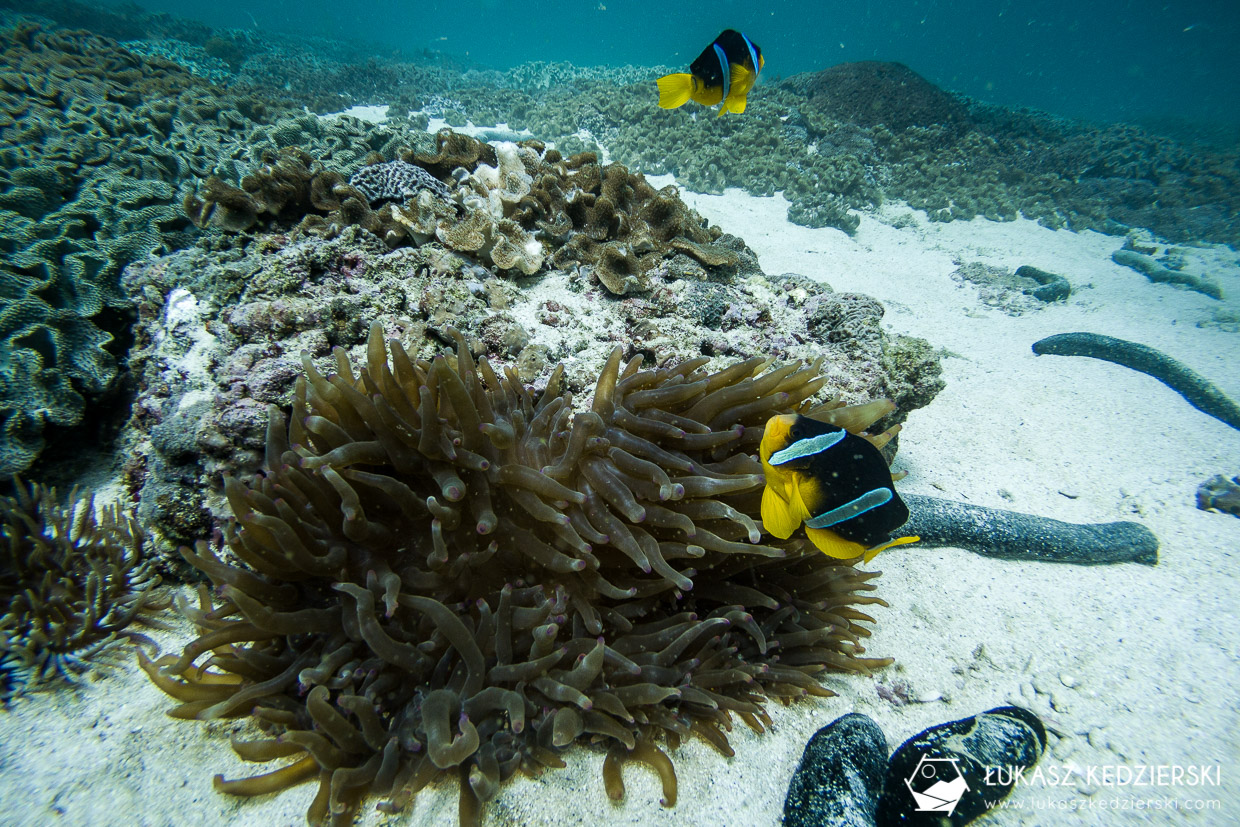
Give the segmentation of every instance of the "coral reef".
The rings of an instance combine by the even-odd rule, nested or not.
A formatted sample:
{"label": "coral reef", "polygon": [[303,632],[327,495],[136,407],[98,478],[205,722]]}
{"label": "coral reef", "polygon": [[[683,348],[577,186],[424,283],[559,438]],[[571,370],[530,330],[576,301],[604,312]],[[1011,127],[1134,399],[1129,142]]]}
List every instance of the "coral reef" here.
{"label": "coral reef", "polygon": [[180,702],[175,717],[209,719],[254,715],[269,737],[232,744],[247,760],[292,762],[251,778],[215,782],[220,791],[255,796],[315,778],[320,787],[307,815],[311,823],[346,823],[365,794],[382,796],[381,809],[400,810],[425,784],[445,773],[460,778],[461,823],[477,823],[481,807],[515,771],[564,766],[560,752],[580,739],[607,747],[603,778],[609,796],[623,797],[622,765],[632,760],[655,764],[664,782],[664,805],[675,804],[675,773],[660,745],[698,734],[726,756],[733,714],[759,732],[768,724],[762,700],[831,694],[814,677],[824,670],[863,672],[889,661],[860,658],[870,619],[855,607],[875,602],[868,574],[819,554],[803,539],[769,542],[756,521],[764,476],[752,454],[769,415],[793,411],[820,416],[859,432],[870,424],[862,409],[809,401],[827,382],[820,364],[776,366],[759,356],[707,374],[705,357],[650,370],[612,350],[587,410],[576,412],[557,366],[541,394],[533,394],[510,368],[499,375],[486,360],[475,363],[464,336],[450,329],[456,352],[417,360],[373,324],[363,366],[354,366],[338,348],[334,374],[322,375],[305,355],[290,418],[270,409],[263,473],[248,486],[230,477],[224,488],[236,520],[224,533],[233,563],[204,542],[181,553],[218,587],[218,601],[203,587],[199,606],[183,609],[202,632],[180,655],[140,661],[152,680]]}
{"label": "coral reef", "polygon": [[219,137],[238,127],[281,111],[277,96],[261,101],[238,91],[227,95],[165,60],[141,58],[107,39],[81,31],[49,31],[26,23],[0,35],[0,137],[0,233],[3,237],[0,282],[0,475],[28,469],[43,449],[47,429],[80,424],[95,404],[105,403],[129,338],[130,309],[116,282],[123,266],[156,250],[183,246],[193,229],[177,208],[177,188],[194,170],[213,171],[237,146]]}
{"label": "coral reef", "polygon": [[1182,363],[1149,346],[1099,334],[1078,332],[1052,335],[1034,343],[1031,350],[1038,355],[1084,356],[1110,361],[1154,377],[1181,395],[1190,405],[1236,429],[1240,429],[1240,406],[1215,385]]}
{"label": "coral reef", "polygon": [[245,477],[258,468],[264,449],[267,405],[289,405],[303,349],[324,369],[332,346],[349,347],[355,358],[364,354],[368,320],[379,320],[427,359],[445,339],[444,329],[452,324],[468,336],[473,354],[516,369],[524,382],[540,383],[548,365],[565,364],[564,386],[575,393],[589,392],[615,343],[657,365],[708,355],[715,363],[758,356],[812,360],[820,357],[836,391],[850,404],[886,396],[899,408],[880,424],[885,429],[931,401],[943,385],[938,355],[924,340],[886,335],[879,322],[884,309],[868,296],[832,292],[825,285],[791,274],[774,277],[756,273],[728,284],[709,281],[707,271],[691,257],[679,253],[652,270],[649,294],[615,297],[592,280],[588,267],[549,271],[521,287],[475,259],[433,243],[393,249],[360,227],[347,227],[333,239],[262,234],[242,249],[198,247],[130,265],[123,283],[140,316],[130,360],[138,390],[124,448],[130,490],[160,556],[176,558],[175,546],[193,543],[219,507],[218,479],[224,473]]}
{"label": "coral reef", "polygon": [[452,194],[450,189],[424,169],[401,160],[364,166],[349,178],[349,184],[360,191],[372,205],[385,200],[402,202],[418,195],[420,191],[427,190],[445,200],[451,200]]}
{"label": "coral reef", "polygon": [[[850,233],[857,226],[854,211],[871,209],[886,201],[902,200],[942,221],[979,216],[1010,221],[1022,214],[1050,226],[1122,234],[1133,226],[1150,227],[1168,238],[1235,243],[1239,238],[1234,220],[1240,188],[1240,155],[1187,145],[1127,125],[1101,127],[1058,119],[1038,112],[1018,112],[956,98],[892,64],[849,64],[763,86],[751,99],[744,120],[714,121],[657,109],[649,84],[626,85],[621,77],[607,82],[582,79],[566,86],[515,91],[484,86],[453,92],[465,114],[476,123],[499,122],[523,126],[566,151],[594,150],[601,143],[614,159],[646,174],[674,173],[681,183],[696,191],[714,193],[736,186],[756,195],[786,194],[792,220],[814,226],[833,226]],[[833,100],[823,91],[834,83],[840,86],[839,110],[814,105]],[[865,115],[875,107],[881,118]]]}
{"label": "coral reef", "polygon": [[80,497],[75,489],[66,504],[61,504],[54,489],[15,482],[15,496],[0,497],[0,601],[5,609],[0,619],[0,668],[4,673],[0,694],[4,701],[25,687],[60,680],[75,682],[94,665],[106,664],[107,649],[122,640],[145,641],[142,635],[129,628],[133,623],[153,623],[150,614],[168,605],[155,599],[152,590],[160,580],[151,572],[151,563],[143,557],[143,534],[131,515],[112,505],[96,510],[92,497]]}
{"label": "coral reef", "polygon": [[[434,152],[405,151],[401,160],[384,162],[375,156],[345,184],[341,173],[319,167],[306,152],[291,148],[266,157],[264,166],[242,179],[239,189],[215,177],[207,179],[200,197],[188,195],[183,206],[197,227],[212,226],[235,232],[300,219],[300,229],[330,236],[355,223],[383,239],[391,247],[435,241],[498,268],[532,276],[548,259],[561,268],[583,264],[613,294],[649,291],[649,273],[676,253],[686,255],[718,278],[735,274],[747,263],[743,244],[740,254],[719,241],[723,233],[685,206],[673,188],[656,192],[643,177],[618,164],[602,165],[588,152],[567,159],[538,141],[491,145],[445,129],[437,135]],[[404,202],[376,205],[380,200]]]}

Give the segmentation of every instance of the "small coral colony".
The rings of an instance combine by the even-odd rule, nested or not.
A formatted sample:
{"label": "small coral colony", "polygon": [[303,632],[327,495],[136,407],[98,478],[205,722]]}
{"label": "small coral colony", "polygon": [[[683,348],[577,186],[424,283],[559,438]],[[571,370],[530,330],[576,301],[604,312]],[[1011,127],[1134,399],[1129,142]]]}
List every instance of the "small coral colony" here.
{"label": "small coral colony", "polygon": [[[890,661],[864,657],[874,576],[854,565],[911,538],[892,535],[908,516],[881,450],[896,431],[866,432],[894,406],[883,400],[848,407],[834,398],[820,362],[783,364],[759,357],[726,363],[703,357],[649,366],[634,349],[614,348],[586,405],[576,404],[558,365],[537,393],[508,366],[476,354],[464,332],[446,331],[456,346],[422,359],[375,323],[358,361],[337,347],[333,371],[321,372],[307,354],[289,408],[270,408],[262,470],[222,480],[231,516],[216,539],[180,551],[198,577],[197,598],[177,605],[199,633],[179,654],[160,655],[137,627],[167,608],[135,520],[120,509],[18,482],[14,496],[0,500],[3,684],[6,700],[25,686],[79,677],[93,660],[131,640],[150,679],[178,702],[169,714],[185,719],[249,718],[254,725],[231,745],[242,759],[271,765],[250,777],[214,780],[221,792],[252,797],[315,781],[310,823],[348,823],[367,798],[386,811],[401,810],[422,787],[448,774],[459,779],[461,821],[472,824],[510,776],[561,766],[575,742],[605,751],[603,787],[619,800],[627,761],[650,764],[662,778],[665,806],[676,801],[676,775],[666,751],[694,734],[730,757],[729,732],[737,719],[759,733],[771,724],[764,703],[831,694],[817,679],[824,670],[865,673]],[[670,248],[711,265],[734,255],[686,214],[674,191],[657,192],[618,165],[601,169],[592,154],[564,158],[536,141],[494,147],[445,133],[437,154],[375,159],[347,181],[292,153],[237,188],[214,179],[184,205],[194,223],[226,233],[264,227],[298,209],[304,232],[331,235],[355,223],[396,247],[433,241],[499,269],[531,275],[546,265],[592,264],[610,293],[622,295]],[[740,114],[764,61],[757,45],[729,29],[681,74],[658,80],[660,107],[693,101]]]}

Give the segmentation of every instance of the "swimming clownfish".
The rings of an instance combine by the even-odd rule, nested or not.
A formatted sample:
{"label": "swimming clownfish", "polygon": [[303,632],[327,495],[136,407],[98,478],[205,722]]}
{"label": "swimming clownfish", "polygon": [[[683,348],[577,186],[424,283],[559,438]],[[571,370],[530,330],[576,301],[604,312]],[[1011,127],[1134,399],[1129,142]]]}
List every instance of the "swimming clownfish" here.
{"label": "swimming clownfish", "polygon": [[908,520],[909,510],[894,490],[891,472],[877,447],[840,427],[799,415],[777,415],[767,421],[759,449],[766,482],[761,504],[761,517],[766,532],[785,540],[803,523],[809,540],[829,557],[847,559],[862,556],[867,563],[883,549],[917,541],[919,537],[890,538],[890,533]]}
{"label": "swimming clownfish", "polygon": [[661,108],[674,109],[692,100],[706,106],[722,104],[717,115],[722,116],[725,112],[744,113],[746,106],[748,93],[756,82],[764,64],[761,49],[742,33],[727,28],[690,64],[690,73],[669,74],[658,79],[659,99],[658,104]]}

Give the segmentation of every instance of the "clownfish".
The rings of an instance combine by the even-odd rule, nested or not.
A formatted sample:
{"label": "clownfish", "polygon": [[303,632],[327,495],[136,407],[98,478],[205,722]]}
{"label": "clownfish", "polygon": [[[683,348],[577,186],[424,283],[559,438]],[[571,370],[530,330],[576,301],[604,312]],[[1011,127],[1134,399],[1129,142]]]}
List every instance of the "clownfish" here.
{"label": "clownfish", "polygon": [[744,113],[746,106],[748,93],[756,82],[764,64],[761,49],[742,33],[727,28],[690,65],[690,72],[666,75],[657,80],[660,108],[675,109],[692,100],[707,107],[722,103],[717,115],[722,116],[725,112]]}
{"label": "clownfish", "polygon": [[785,540],[803,523],[813,545],[832,558],[848,559],[862,556],[867,563],[882,550],[919,540],[916,536],[892,539],[889,534],[909,519],[909,510],[894,489],[891,472],[877,447],[840,427],[803,416],[791,414],[774,416],[767,421],[760,446],[760,457],[766,481],[761,503],[761,519],[766,532]]}

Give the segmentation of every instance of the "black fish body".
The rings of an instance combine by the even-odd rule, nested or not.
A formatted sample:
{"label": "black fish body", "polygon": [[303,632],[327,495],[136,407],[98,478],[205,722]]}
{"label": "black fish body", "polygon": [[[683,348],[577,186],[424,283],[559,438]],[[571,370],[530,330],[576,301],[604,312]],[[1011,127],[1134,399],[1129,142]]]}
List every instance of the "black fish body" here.
{"label": "black fish body", "polygon": [[727,28],[691,63],[689,73],[668,74],[657,81],[660,94],[659,106],[663,108],[676,108],[692,100],[707,106],[722,104],[719,115],[725,112],[743,113],[746,107],[748,92],[756,82],[764,64],[761,49],[742,33]]}
{"label": "black fish body", "polygon": [[808,536],[820,550],[833,557],[848,558],[864,554],[868,560],[882,549],[911,539],[891,540],[891,532],[909,520],[909,510],[896,492],[889,468],[878,449],[868,441],[834,425],[799,415],[782,415],[768,421],[761,445],[761,457],[767,484],[761,505],[764,528],[777,537],[786,538],[803,523]]}

